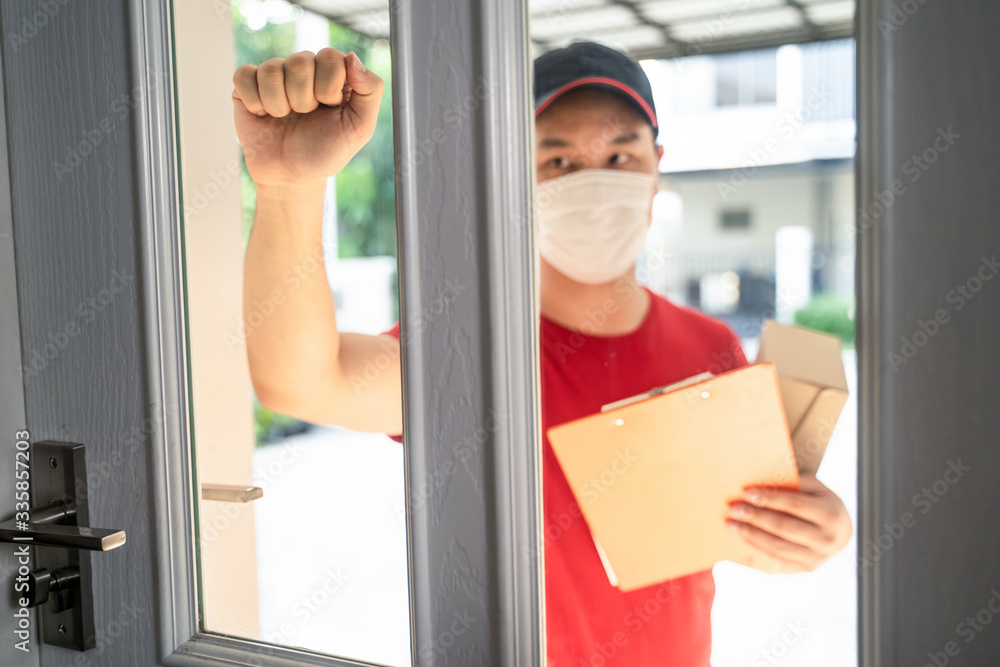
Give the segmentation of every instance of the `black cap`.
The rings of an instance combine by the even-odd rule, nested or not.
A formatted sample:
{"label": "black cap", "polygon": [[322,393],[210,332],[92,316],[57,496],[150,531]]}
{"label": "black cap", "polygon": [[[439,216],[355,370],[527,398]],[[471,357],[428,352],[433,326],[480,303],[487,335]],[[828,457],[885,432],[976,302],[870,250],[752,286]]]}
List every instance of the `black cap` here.
{"label": "black cap", "polygon": [[534,60],[534,92],[536,116],[563,93],[579,87],[590,86],[608,89],[620,94],[630,101],[650,124],[655,138],[658,132],[658,126],[650,83],[641,67],[629,57],[618,51],[594,42],[575,42],[566,47],[546,52]]}

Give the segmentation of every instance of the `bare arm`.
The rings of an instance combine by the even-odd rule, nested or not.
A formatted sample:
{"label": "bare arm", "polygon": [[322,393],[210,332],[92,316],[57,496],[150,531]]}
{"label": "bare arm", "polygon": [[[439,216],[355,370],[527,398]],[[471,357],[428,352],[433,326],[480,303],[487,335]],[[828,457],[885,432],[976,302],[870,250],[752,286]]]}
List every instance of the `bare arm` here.
{"label": "bare arm", "polygon": [[317,423],[334,424],[358,430],[401,433],[402,416],[399,344],[393,337],[342,333],[337,329],[334,301],[327,281],[321,241],[322,211],[326,179],[339,171],[372,135],[384,84],[375,74],[362,70],[356,57],[325,48],[317,54],[302,52],[285,59],[271,59],[259,67],[243,66],[234,74],[234,109],[236,129],[257,189],[257,205],[244,268],[244,316],[249,366],[254,388],[261,402],[271,409]]}

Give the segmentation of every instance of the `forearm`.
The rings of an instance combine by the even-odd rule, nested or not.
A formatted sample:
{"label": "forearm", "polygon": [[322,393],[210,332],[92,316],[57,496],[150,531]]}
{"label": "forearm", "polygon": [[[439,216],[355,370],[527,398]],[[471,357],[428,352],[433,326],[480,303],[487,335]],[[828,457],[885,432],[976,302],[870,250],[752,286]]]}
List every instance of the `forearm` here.
{"label": "forearm", "polygon": [[340,342],[333,299],[327,280],[322,245],[322,218],[325,183],[321,182],[309,186],[276,188],[258,187],[255,217],[246,255],[244,273],[243,314],[249,366],[254,387],[263,403],[278,406],[298,391],[311,387],[319,377],[328,382],[338,374],[337,363]]}

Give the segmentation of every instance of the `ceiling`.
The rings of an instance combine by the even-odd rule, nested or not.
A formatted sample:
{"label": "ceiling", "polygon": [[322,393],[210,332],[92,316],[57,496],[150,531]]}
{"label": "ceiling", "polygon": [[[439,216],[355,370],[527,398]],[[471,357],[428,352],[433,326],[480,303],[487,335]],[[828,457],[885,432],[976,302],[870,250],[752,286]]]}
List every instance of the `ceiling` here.
{"label": "ceiling", "polygon": [[[579,39],[598,41],[625,51],[635,58],[662,58],[724,52],[847,37],[853,34],[855,0],[529,0],[531,38],[537,54]],[[389,0],[294,0],[297,4],[375,38],[389,38]]]}

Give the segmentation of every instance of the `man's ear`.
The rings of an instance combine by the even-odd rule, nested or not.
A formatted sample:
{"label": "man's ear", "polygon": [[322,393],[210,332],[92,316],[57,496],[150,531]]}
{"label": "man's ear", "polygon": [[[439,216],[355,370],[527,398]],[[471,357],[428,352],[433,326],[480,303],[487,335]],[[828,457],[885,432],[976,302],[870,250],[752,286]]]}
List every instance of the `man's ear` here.
{"label": "man's ear", "polygon": [[659,191],[659,181],[660,175],[659,168],[659,164],[662,159],[664,152],[664,146],[656,144],[655,148],[657,159],[656,163],[654,167],[654,172],[656,176],[656,180],[654,182],[653,193],[654,197]]}

